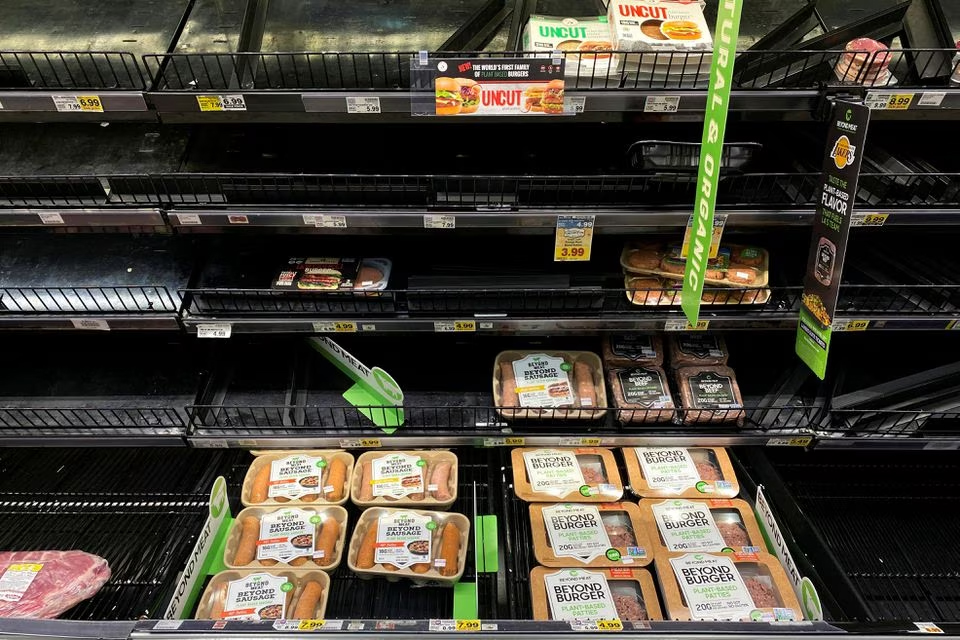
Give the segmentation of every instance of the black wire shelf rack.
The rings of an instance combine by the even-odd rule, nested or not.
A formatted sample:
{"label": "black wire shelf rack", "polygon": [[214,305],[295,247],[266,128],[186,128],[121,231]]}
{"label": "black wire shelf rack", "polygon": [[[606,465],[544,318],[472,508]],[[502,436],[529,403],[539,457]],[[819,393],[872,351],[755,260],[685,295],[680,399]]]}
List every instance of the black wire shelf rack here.
{"label": "black wire shelf rack", "polygon": [[[345,174],[271,174],[237,173],[125,174],[39,176],[0,176],[0,207],[109,206],[199,206],[211,208],[248,205],[346,207],[365,209],[391,208],[496,209],[610,208],[643,207],[652,211],[659,207],[688,206],[695,194],[695,172],[674,171],[643,174],[504,176]],[[960,207],[960,173],[895,173],[863,172],[855,202],[859,206],[947,209]],[[812,172],[732,173],[721,178],[717,204],[729,208],[802,207],[813,206],[820,174]]]}
{"label": "black wire shelf rack", "polygon": [[[418,89],[416,73],[411,73],[411,64],[420,59],[420,52],[254,52],[246,53],[176,53],[143,55],[145,74],[153,79],[152,92],[316,90],[382,90],[405,91]],[[733,80],[734,89],[751,90],[764,89],[817,90],[826,85],[846,85],[859,87],[944,86],[953,69],[952,57],[955,52],[947,49],[894,49],[880,52],[829,50],[744,51],[737,54]],[[578,90],[705,89],[709,80],[710,52],[648,52],[612,51],[607,57],[597,53],[560,52],[553,55],[565,59],[568,87]],[[554,57],[523,52],[434,52],[430,58],[481,58]],[[870,76],[868,72],[883,67],[890,73]],[[593,64],[602,58],[613,64]]]}
{"label": "black wire shelf rack", "polygon": [[94,285],[90,286],[6,287],[0,288],[0,318],[5,314],[28,315],[67,314],[82,315],[112,313],[165,314],[175,313],[180,309],[181,303],[179,296],[171,293],[167,286],[153,285],[127,285],[107,286]]}
{"label": "black wire shelf rack", "polygon": [[18,51],[0,50],[0,88],[23,90],[42,90],[59,89],[82,90],[124,90],[143,91],[146,86],[139,61],[134,54],[116,51],[100,52],[70,51]]}

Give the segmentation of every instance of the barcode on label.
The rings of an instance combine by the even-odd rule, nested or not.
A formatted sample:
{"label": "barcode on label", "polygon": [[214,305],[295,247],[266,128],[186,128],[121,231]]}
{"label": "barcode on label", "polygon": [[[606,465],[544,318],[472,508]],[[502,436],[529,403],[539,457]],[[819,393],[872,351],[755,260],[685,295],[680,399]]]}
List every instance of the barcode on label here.
{"label": "barcode on label", "polygon": [[202,224],[202,222],[199,214],[193,214],[177,213],[179,214],[174,214],[177,220],[178,224],[183,225],[198,225]]}
{"label": "barcode on label", "polygon": [[320,228],[347,228],[346,216],[340,215],[303,214],[303,218],[304,224]]}
{"label": "barcode on label", "polygon": [[71,322],[75,329],[88,330],[93,330],[106,331],[110,330],[108,322],[102,319],[91,319],[85,318],[83,319],[72,319]]}
{"label": "barcode on label", "polygon": [[379,97],[346,97],[347,114],[381,114],[381,105]]}
{"label": "barcode on label", "polygon": [[433,229],[454,229],[456,225],[456,220],[454,215],[424,215],[423,218],[424,224],[424,228]]}
{"label": "barcode on label", "polygon": [[42,224],[46,225],[51,224],[64,224],[64,221],[60,213],[54,212],[47,212],[45,213],[39,213],[38,215],[40,220]]}

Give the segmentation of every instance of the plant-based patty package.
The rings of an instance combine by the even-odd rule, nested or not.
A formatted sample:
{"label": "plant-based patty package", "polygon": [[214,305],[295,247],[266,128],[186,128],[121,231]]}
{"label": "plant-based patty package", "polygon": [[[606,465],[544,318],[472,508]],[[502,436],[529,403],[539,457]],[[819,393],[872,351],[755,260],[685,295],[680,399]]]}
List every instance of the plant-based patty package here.
{"label": "plant-based patty package", "polygon": [[739,485],[727,452],[721,448],[694,447],[690,448],[674,447],[635,447],[622,449],[630,488],[635,495],[646,498],[689,498],[696,499],[735,498],[739,493]]}
{"label": "plant-based patty package", "polygon": [[642,522],[639,508],[635,504],[627,502],[593,504],[575,503],[542,504],[536,503],[529,505],[535,556],[540,564],[551,567],[602,567],[645,566],[654,560],[647,529]]}
{"label": "plant-based patty package", "polygon": [[658,553],[707,552],[711,553],[730,552],[741,554],[757,553],[766,548],[753,512],[745,501],[736,499],[694,500],[671,498],[662,500],[645,499],[640,502],[641,515],[649,537],[658,547]]}
{"label": "plant-based patty package", "polygon": [[603,344],[603,362],[606,367],[662,366],[664,359],[664,347],[662,338],[659,334],[651,333],[636,333],[632,334],[615,334],[604,337]]}
{"label": "plant-based patty package", "polygon": [[289,258],[287,263],[274,279],[272,285],[272,289],[329,292],[360,292],[379,291],[387,288],[392,265],[390,260],[383,258],[298,257]]}
{"label": "plant-based patty package", "polygon": [[643,568],[581,569],[535,567],[530,573],[530,585],[533,604],[533,616],[535,620],[606,620],[617,619],[628,621],[659,620],[663,619],[653,580],[649,571]]}
{"label": "plant-based patty package", "polygon": [[659,367],[636,366],[627,368],[608,370],[608,376],[617,418],[622,423],[651,423],[672,421],[675,415],[675,404],[671,395],[665,372]]}
{"label": "plant-based patty package", "polygon": [[515,494],[522,500],[530,502],[616,502],[622,497],[623,489],[615,458],[610,450],[599,448],[518,448],[511,451]]}
{"label": "plant-based patty package", "polygon": [[[613,54],[612,36],[607,16],[579,17],[560,17],[532,14],[522,34],[522,47],[525,52],[538,52],[544,57],[551,57],[558,51],[564,54],[566,77],[578,79],[579,86],[606,86],[609,73],[616,73],[617,64]],[[619,86],[619,78],[610,78],[611,86]]]}
{"label": "plant-based patty package", "polygon": [[744,420],[743,402],[734,371],[727,366],[695,366],[675,369],[676,381],[680,391],[684,424],[695,425],[730,422],[740,423]]}
{"label": "plant-based patty package", "polygon": [[802,619],[802,612],[792,587],[784,571],[776,558],[766,553],[756,554],[748,558],[740,558],[732,554],[686,553],[657,555],[656,565],[664,600],[667,618],[674,620],[761,621],[797,621]]}

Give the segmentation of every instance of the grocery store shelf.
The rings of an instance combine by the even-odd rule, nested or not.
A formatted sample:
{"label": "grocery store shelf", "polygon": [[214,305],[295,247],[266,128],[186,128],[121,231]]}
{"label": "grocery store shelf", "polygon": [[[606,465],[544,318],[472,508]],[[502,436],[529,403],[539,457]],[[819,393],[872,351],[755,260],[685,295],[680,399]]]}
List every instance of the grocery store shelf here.
{"label": "grocery store shelf", "polygon": [[99,208],[87,207],[80,208],[60,207],[58,208],[0,208],[0,227],[40,227],[52,229],[70,227],[148,227],[155,231],[167,231],[167,222],[159,208],[115,208],[103,207]]}

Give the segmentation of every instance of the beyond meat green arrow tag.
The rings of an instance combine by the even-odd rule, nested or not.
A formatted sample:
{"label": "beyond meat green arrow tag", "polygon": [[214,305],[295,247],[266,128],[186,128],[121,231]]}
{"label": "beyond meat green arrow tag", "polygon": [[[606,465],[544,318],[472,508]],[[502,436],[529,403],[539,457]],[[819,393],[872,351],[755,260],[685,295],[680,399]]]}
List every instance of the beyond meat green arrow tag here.
{"label": "beyond meat green arrow tag", "polygon": [[742,0],[721,0],[718,11],[703,132],[689,253],[685,267],[682,291],[682,307],[687,318],[692,325],[697,325],[712,232],[723,145],[742,6]]}
{"label": "beyond meat green arrow tag", "polygon": [[402,391],[391,375],[378,367],[368,368],[334,341],[326,337],[312,337],[307,340],[313,348],[322,354],[356,383],[342,395],[345,399],[386,433],[391,434],[404,423],[404,413],[402,407],[404,396]]}

